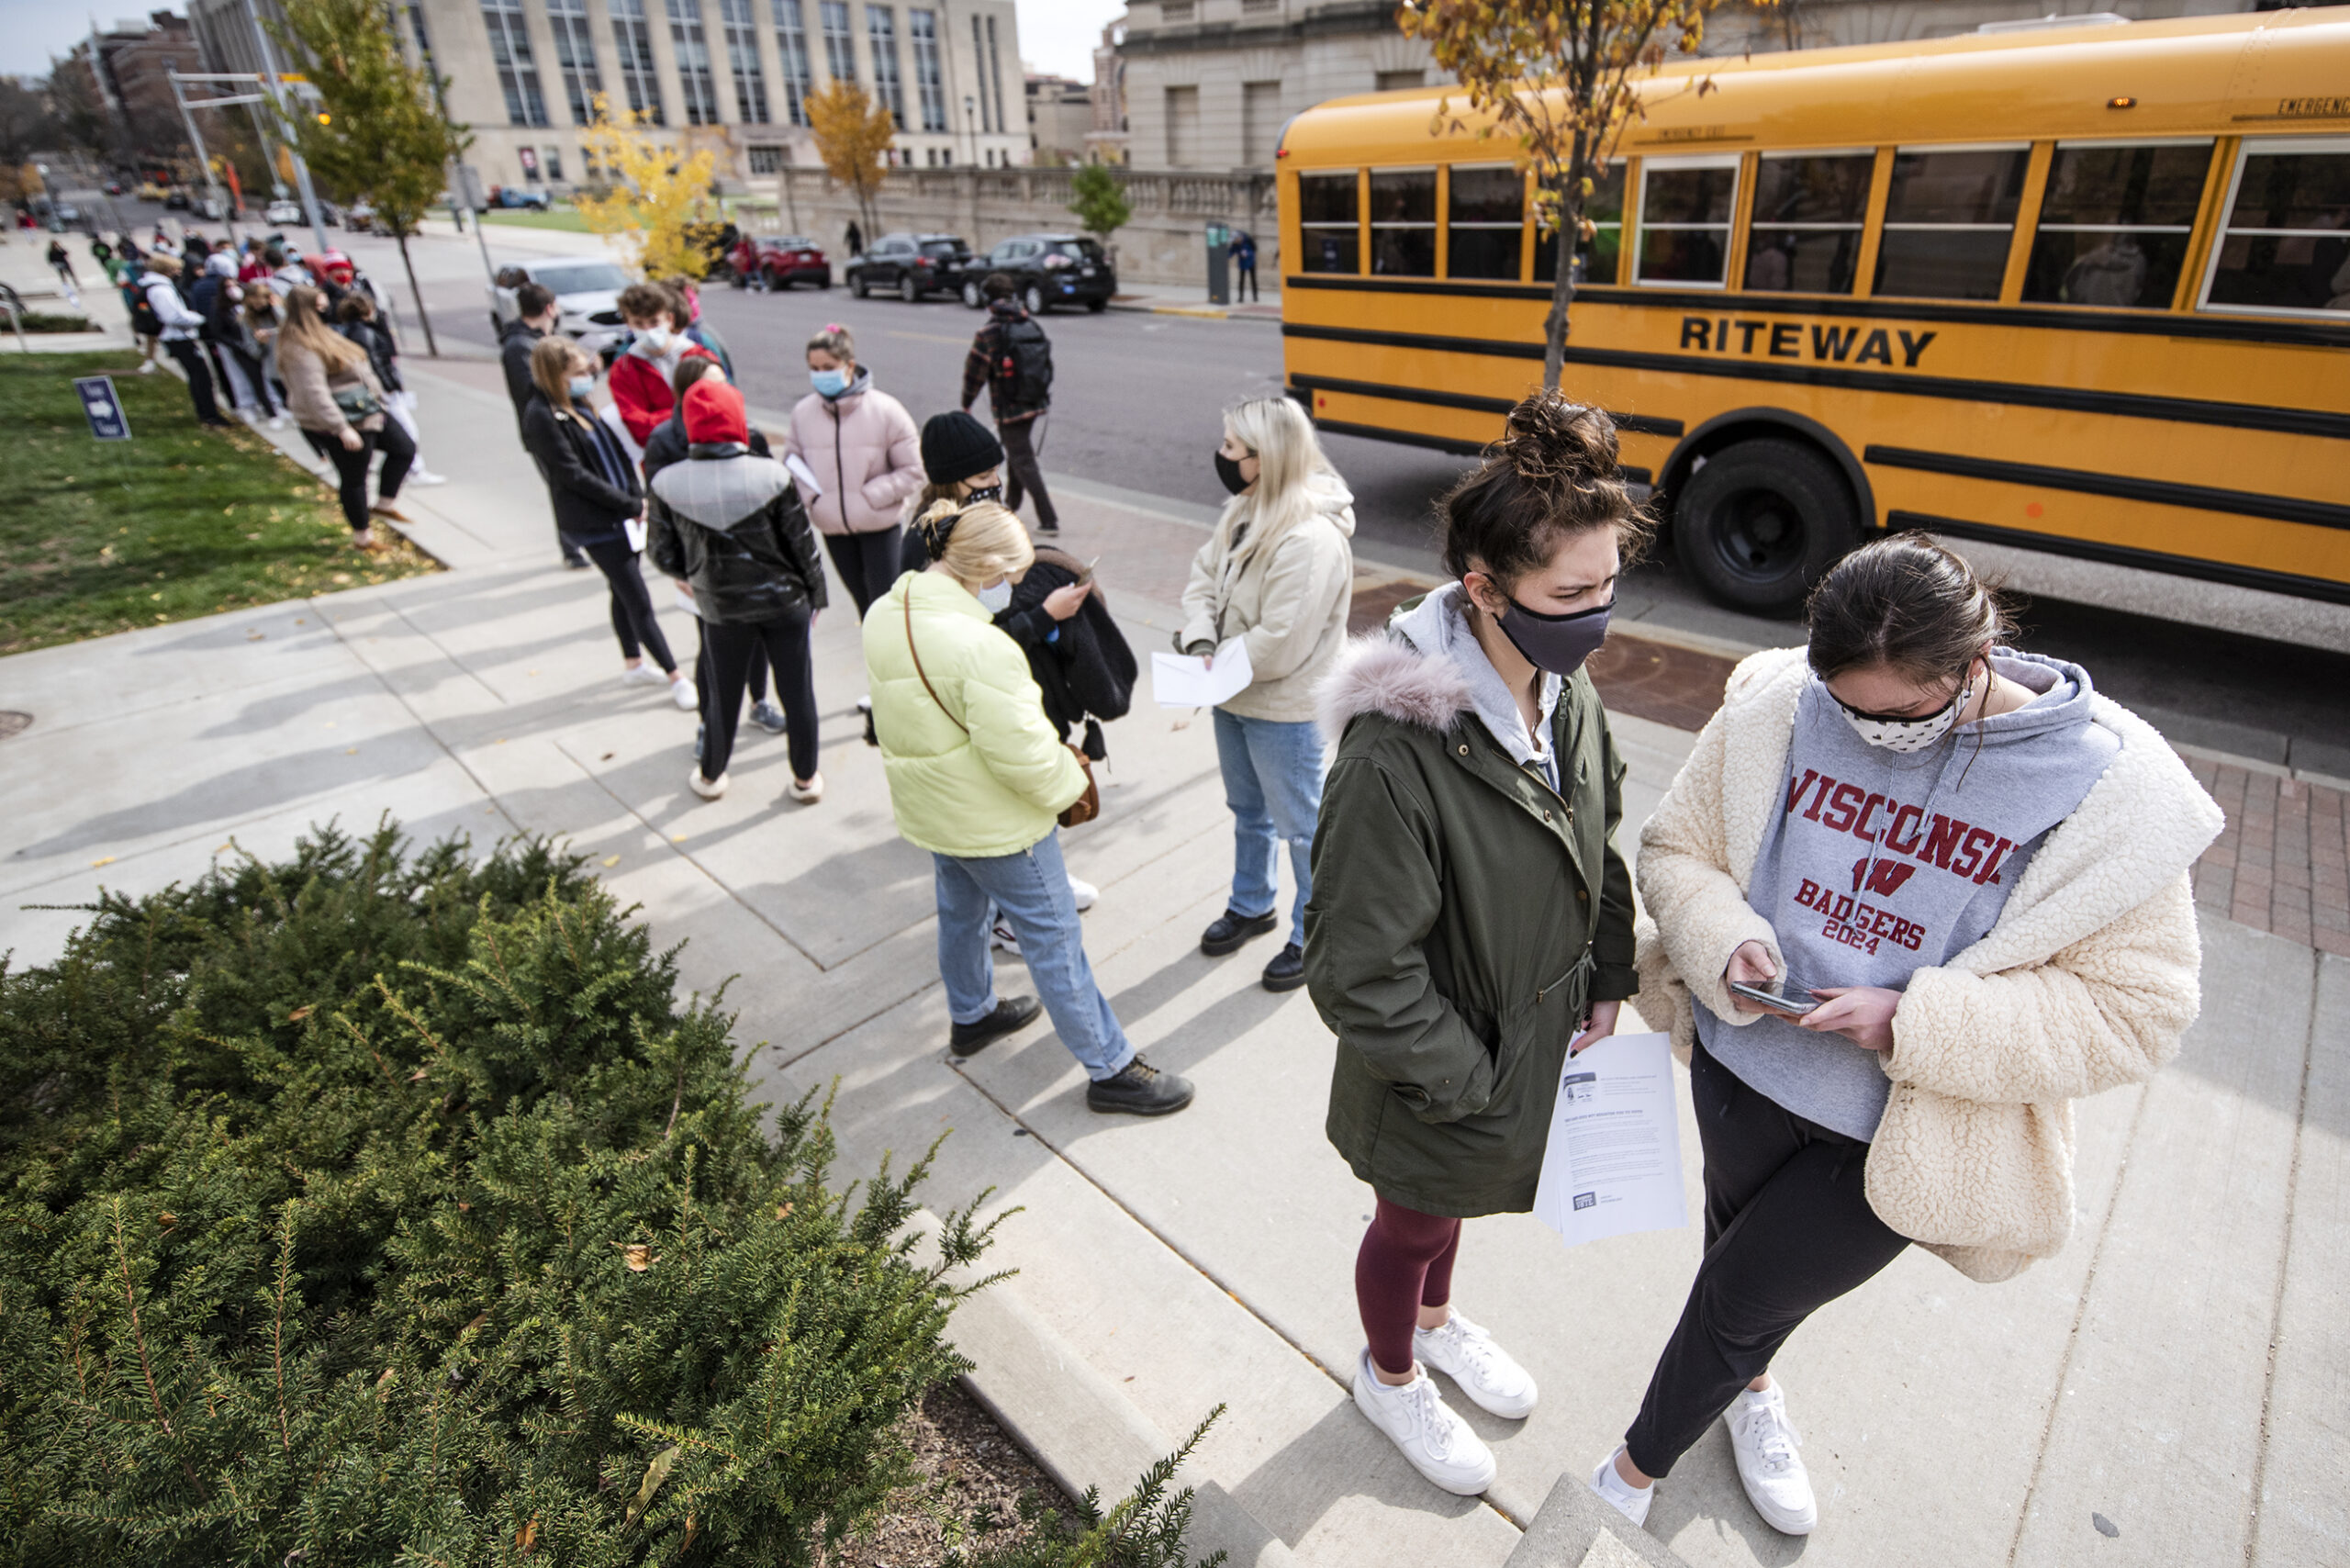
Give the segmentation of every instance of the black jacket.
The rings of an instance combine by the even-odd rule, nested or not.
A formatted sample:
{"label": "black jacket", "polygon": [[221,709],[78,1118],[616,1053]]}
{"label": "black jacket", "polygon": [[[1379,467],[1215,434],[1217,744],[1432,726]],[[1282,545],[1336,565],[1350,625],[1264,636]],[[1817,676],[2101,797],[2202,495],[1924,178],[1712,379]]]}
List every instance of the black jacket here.
{"label": "black jacket", "polygon": [[1049,397],[1035,404],[1023,402],[1013,395],[1013,386],[996,373],[1006,350],[1006,333],[1018,325],[1034,320],[1016,298],[1001,298],[989,302],[989,319],[979,330],[967,354],[961,398],[962,408],[968,409],[983,386],[990,394],[991,412],[997,424],[1036,417],[1049,407]]}
{"label": "black jacket", "polygon": [[775,621],[803,606],[812,611],[827,604],[827,591],[816,536],[791,480],[779,463],[754,456],[741,443],[691,445],[686,461],[669,465],[655,483],[648,509],[648,554],[657,570],[691,585],[698,611],[708,624],[736,624]]}
{"label": "black jacket", "polygon": [[508,389],[520,422],[530,402],[537,393],[531,371],[531,353],[543,335],[518,319],[505,324],[500,332],[500,355]]}
{"label": "black jacket", "polygon": [[543,395],[534,391],[522,414],[522,439],[546,478],[558,530],[567,541],[579,546],[605,543],[625,538],[624,521],[639,512],[643,495],[636,477],[624,457],[620,465],[626,487],[616,486],[606,478],[597,456],[594,438],[583,415],[559,415]]}
{"label": "black jacket", "polygon": [[386,392],[397,392],[405,390],[397,367],[397,351],[389,332],[380,321],[353,320],[338,324],[337,330],[343,337],[367,351],[371,368]]}
{"label": "black jacket", "polygon": [[[689,447],[683,423],[682,404],[674,407],[669,417],[655,427],[643,447],[641,462],[647,484],[663,469],[674,463],[685,460]],[[771,457],[771,448],[764,432],[755,426],[749,429],[749,450],[755,456]]]}

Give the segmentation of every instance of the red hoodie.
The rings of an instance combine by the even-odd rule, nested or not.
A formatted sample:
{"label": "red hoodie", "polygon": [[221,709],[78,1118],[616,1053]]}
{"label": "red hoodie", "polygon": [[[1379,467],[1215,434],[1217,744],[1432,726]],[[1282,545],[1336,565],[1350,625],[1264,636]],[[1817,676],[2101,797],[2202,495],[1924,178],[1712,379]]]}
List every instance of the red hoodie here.
{"label": "red hoodie", "polygon": [[[632,353],[623,353],[615,360],[610,372],[609,384],[613,402],[630,433],[640,448],[649,440],[655,429],[668,418],[675,402],[669,374],[664,372],[656,362]],[[683,339],[686,355],[715,359],[708,351]]]}

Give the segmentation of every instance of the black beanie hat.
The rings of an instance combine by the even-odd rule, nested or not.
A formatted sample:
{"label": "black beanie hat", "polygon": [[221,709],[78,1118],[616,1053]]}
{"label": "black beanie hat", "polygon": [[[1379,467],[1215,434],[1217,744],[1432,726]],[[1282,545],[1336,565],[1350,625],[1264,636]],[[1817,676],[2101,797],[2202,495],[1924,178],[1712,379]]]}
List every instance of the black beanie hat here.
{"label": "black beanie hat", "polygon": [[946,486],[1002,465],[1005,452],[995,435],[968,411],[956,410],[935,415],[925,423],[921,435],[921,454],[928,480],[934,485]]}

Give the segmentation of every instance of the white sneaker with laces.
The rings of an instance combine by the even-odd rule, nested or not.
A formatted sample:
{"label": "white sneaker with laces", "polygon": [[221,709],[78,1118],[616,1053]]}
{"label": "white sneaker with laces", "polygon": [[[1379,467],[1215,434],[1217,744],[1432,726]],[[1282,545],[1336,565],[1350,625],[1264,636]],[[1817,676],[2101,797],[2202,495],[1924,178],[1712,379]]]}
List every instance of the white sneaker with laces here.
{"label": "white sneaker with laces", "polygon": [[646,663],[641,663],[634,666],[624,666],[621,680],[624,685],[636,686],[665,685],[668,683],[668,677],[657,667]]}
{"label": "white sneaker with laces", "polygon": [[427,487],[443,485],[450,482],[448,476],[428,471],[411,469],[406,479],[406,483]]}
{"label": "white sneaker with laces", "polygon": [[1774,1382],[1765,1392],[1742,1391],[1725,1413],[1740,1480],[1754,1508],[1775,1529],[1787,1535],[1808,1535],[1817,1526],[1816,1499],[1797,1449],[1799,1439],[1787,1416],[1783,1388]]}
{"label": "white sneaker with laces", "polygon": [[1487,1446],[1443,1401],[1436,1385],[1424,1370],[1416,1367],[1413,1381],[1404,1385],[1388,1385],[1378,1379],[1367,1349],[1360,1356],[1353,1382],[1353,1401],[1369,1420],[1393,1440],[1414,1468],[1433,1484],[1459,1495],[1478,1495],[1491,1485],[1497,1473],[1494,1459]]}
{"label": "white sneaker with laces", "polygon": [[722,773],[715,779],[705,778],[698,766],[689,773],[689,787],[696,795],[705,800],[715,800],[724,796],[730,781],[730,775]]}
{"label": "white sneaker with laces", "polygon": [[1427,1366],[1448,1374],[1473,1402],[1491,1414],[1509,1419],[1523,1419],[1533,1411],[1539,1395],[1535,1380],[1493,1340],[1487,1330],[1467,1319],[1455,1308],[1445,1325],[1435,1330],[1415,1329],[1414,1344],[1417,1358]]}
{"label": "white sneaker with laces", "polygon": [[1099,890],[1096,886],[1070,874],[1068,879],[1075,908],[1080,913],[1088,910],[1098,901]]}
{"label": "white sneaker with laces", "polygon": [[1611,1453],[1595,1472],[1591,1482],[1592,1489],[1605,1501],[1613,1506],[1637,1528],[1643,1528],[1654,1497],[1654,1485],[1638,1489],[1624,1481],[1616,1465],[1616,1455]]}
{"label": "white sneaker with laces", "polygon": [[1016,958],[1022,956],[1018,938],[1007,921],[1000,917],[993,922],[990,932],[990,942],[993,946]]}
{"label": "white sneaker with laces", "polygon": [[673,677],[666,677],[674,706],[684,711],[696,711],[699,707],[699,693],[694,682],[680,672]]}

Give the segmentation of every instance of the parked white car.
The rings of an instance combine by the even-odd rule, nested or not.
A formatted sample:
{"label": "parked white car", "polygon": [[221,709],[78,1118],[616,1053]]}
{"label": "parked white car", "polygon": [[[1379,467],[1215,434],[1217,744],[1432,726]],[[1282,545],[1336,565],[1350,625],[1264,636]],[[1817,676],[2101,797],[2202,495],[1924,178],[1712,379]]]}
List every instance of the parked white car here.
{"label": "parked white car", "polygon": [[270,204],[265,212],[265,221],[273,225],[297,225],[304,221],[302,210],[297,203],[290,201],[277,201]]}
{"label": "parked white car", "polygon": [[522,282],[537,282],[555,294],[558,312],[558,330],[578,342],[588,353],[599,354],[627,336],[617,305],[618,294],[632,281],[628,272],[611,260],[592,257],[532,259],[501,265],[488,292],[494,330],[502,330],[506,323],[518,318],[515,295]]}

